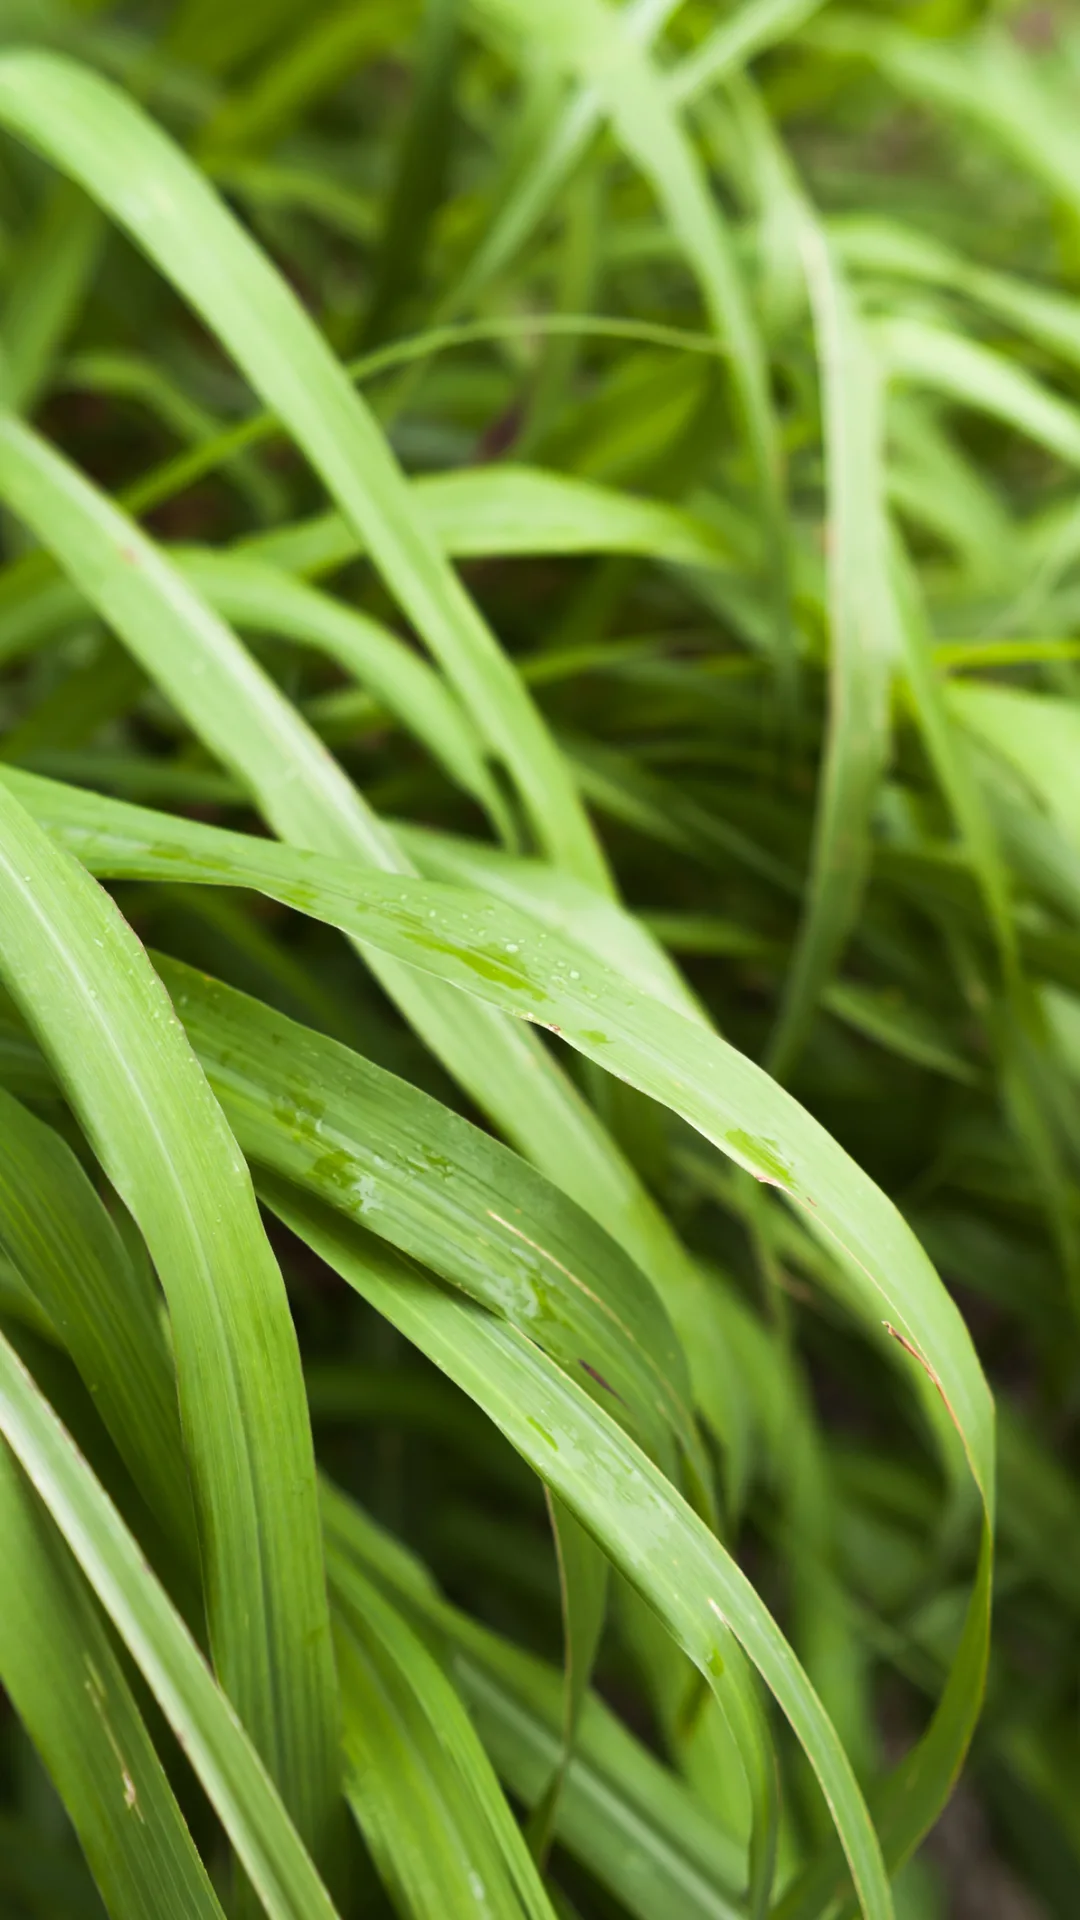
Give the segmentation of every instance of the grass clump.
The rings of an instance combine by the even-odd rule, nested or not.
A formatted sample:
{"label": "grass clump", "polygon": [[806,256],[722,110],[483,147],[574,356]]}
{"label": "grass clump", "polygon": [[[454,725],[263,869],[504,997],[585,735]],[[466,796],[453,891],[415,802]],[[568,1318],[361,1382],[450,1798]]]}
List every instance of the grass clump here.
{"label": "grass clump", "polygon": [[12,8],[0,24],[0,1435],[0,1890],[12,1916],[406,1916],[406,1920],[735,1920],[1073,1914],[1080,1859],[1077,1728],[1080,901],[1077,519],[1080,177],[1072,136],[1080,42],[1068,8],[499,1],[82,5]]}

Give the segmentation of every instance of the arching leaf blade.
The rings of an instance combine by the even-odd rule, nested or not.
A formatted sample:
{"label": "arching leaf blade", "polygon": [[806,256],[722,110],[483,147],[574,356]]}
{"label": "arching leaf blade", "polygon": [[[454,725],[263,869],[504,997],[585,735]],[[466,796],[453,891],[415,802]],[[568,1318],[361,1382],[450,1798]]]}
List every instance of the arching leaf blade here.
{"label": "arching leaf blade", "polygon": [[141,1228],[169,1300],[184,1435],[196,1498],[211,1641],[225,1684],[315,1847],[331,1848],[338,1807],[336,1700],[310,1434],[295,1335],[281,1277],[262,1228],[246,1168],[145,953],[107,895],[34,823],[7,788],[0,791],[0,973],[47,1055],[108,1176]]}

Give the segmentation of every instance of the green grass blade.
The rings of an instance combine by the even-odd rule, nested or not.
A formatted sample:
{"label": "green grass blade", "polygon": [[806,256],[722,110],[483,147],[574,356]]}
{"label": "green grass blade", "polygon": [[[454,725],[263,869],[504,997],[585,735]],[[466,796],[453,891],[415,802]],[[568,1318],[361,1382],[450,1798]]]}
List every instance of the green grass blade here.
{"label": "green grass blade", "polygon": [[73,804],[82,821],[110,822],[104,833],[76,823],[65,791],[10,770],[1,776],[96,870],[113,875],[254,886],[305,912],[313,913],[502,1009],[556,1030],[569,1044],[680,1114],[727,1156],[783,1193],[822,1238],[836,1240],[855,1264],[867,1319],[879,1326],[883,1308],[940,1390],[965,1442],[973,1473],[987,1500],[992,1490],[992,1415],[986,1385],[962,1321],[914,1237],[885,1196],[815,1121],[759,1068],[718,1037],[642,992],[518,911],[460,889],[394,876],[366,874],[324,858],[84,795]]}
{"label": "green grass blade", "polygon": [[[471,468],[418,478],[412,485],[413,498],[431,534],[446,554],[457,559],[548,554],[624,553],[678,565],[720,567],[731,564],[731,549],[710,522],[690,512],[578,478],[520,464],[502,463],[493,468]],[[336,569],[364,550],[360,537],[341,515],[324,515],[295,527],[283,526],[245,541],[243,549],[290,571],[311,575]]]}
{"label": "green grass blade", "polygon": [[574,1754],[580,1722],[604,1628],[608,1608],[609,1572],[608,1559],[562,1501],[545,1489],[557,1558],[564,1650],[563,1715],[562,1743],[554,1770],[530,1817],[528,1837],[537,1860],[544,1862],[550,1846],[567,1773]]}
{"label": "green grass blade", "polygon": [[0,338],[4,351],[3,390],[5,404],[29,412],[47,387],[54,362],[85,296],[101,250],[102,224],[99,212],[80,190],[64,181],[48,195],[25,247],[19,273],[0,315]]}
{"label": "green grass blade", "polygon": [[470,839],[407,825],[397,826],[397,838],[423,875],[483,892],[529,913],[543,924],[574,941],[689,1018],[702,1019],[701,1006],[639,918],[567,874],[536,861],[520,859]]}
{"label": "green grass blade", "polygon": [[671,100],[681,106],[692,103],[744,66],[759,53],[794,32],[820,10],[823,0],[748,0],[711,31],[671,70],[666,83]]}
{"label": "green grass blade", "polygon": [[63,1340],[150,1507],[192,1566],[198,1563],[194,1516],[185,1474],[176,1474],[182,1447],[175,1381],[156,1290],[148,1274],[129,1256],[120,1235],[70,1147],[7,1092],[0,1093],[0,1245]]}
{"label": "green grass blade", "polygon": [[867,1920],[891,1920],[892,1903],[872,1826],[840,1743],[795,1658],[757,1594],[721,1546],[617,1428],[526,1340],[468,1303],[442,1295],[396,1255],[392,1261],[371,1241],[277,1182],[260,1188],[281,1217],[484,1408],[655,1609],[708,1681],[722,1693],[729,1631],[741,1644],[790,1720],[821,1783],[855,1876]]}
{"label": "green grass blade", "polygon": [[647,1283],[604,1232],[526,1162],[428,1096],[344,1047],[177,962],[161,959],[162,975],[194,1048],[247,1156],[336,1206],[518,1326],[623,1420],[651,1456],[672,1466],[672,1435],[693,1454],[695,1443],[686,1360],[661,1305]]}
{"label": "green grass blade", "polygon": [[[742,1910],[735,1893],[745,1876],[745,1854],[704,1811],[682,1783],[628,1732],[594,1693],[585,1701],[576,1742],[556,1811],[557,1839],[603,1881],[639,1920],[662,1920],[675,1911],[691,1920],[733,1920]],[[323,1486],[330,1577],[335,1589],[353,1564],[381,1583],[425,1632],[449,1666],[497,1766],[513,1792],[529,1806],[537,1804],[560,1754],[564,1705],[563,1678],[553,1669],[439,1599],[424,1568],[335,1488]]]}
{"label": "green grass blade", "polygon": [[770,544],[770,577],[773,593],[778,661],[790,672],[791,654],[787,537],[784,513],[779,439],[771,399],[766,358],[732,242],[695,150],[669,105],[650,60],[624,29],[621,14],[600,0],[579,4],[566,0],[537,9],[532,0],[484,0],[483,10],[529,34],[540,34],[544,47],[600,93],[618,141],[650,185],[697,278],[710,320],[730,356],[731,370],[751,450]]}
{"label": "green grass blade", "polygon": [[[285,839],[391,871],[409,871],[409,861],[299,715],[205,602],[149,540],[37,436],[14,421],[0,425],[0,496],[17,497],[22,515],[63,554],[64,564],[202,741],[255,797],[264,816]],[[655,1282],[692,1359],[703,1408],[719,1432],[725,1431],[730,1375],[702,1283],[667,1222],[601,1126],[533,1035],[369,948],[364,956],[422,1037],[504,1134],[607,1228]]]}
{"label": "green grass blade", "polygon": [[455,781],[479,801],[495,825],[507,833],[506,808],[484,758],[483,744],[466,712],[436,672],[420,656],[379,623],[308,586],[259,558],[191,549],[176,556],[182,572],[218,613],[240,629],[275,634],[326,653],[425,745]]}
{"label": "green grass blade", "polygon": [[860,318],[823,233],[808,212],[802,228],[803,256],[812,308],[821,378],[827,475],[829,642],[829,720],[816,814],[806,906],[768,1058],[772,1072],[787,1078],[805,1042],[817,1006],[857,916],[870,857],[870,821],[887,754],[894,620],[885,577],[886,556],[881,439],[883,430],[880,382]]}
{"label": "green grass blade", "polygon": [[433,1656],[382,1592],[353,1565],[340,1570],[336,1581],[337,1637],[342,1674],[347,1795],[383,1878],[402,1914],[421,1920],[473,1920],[483,1912],[498,1920],[551,1920],[552,1909],[484,1751],[457,1692]]}
{"label": "green grass blade", "polygon": [[892,378],[934,390],[955,403],[990,414],[1039,443],[1072,467],[1080,464],[1080,412],[1000,354],[953,331],[921,320],[897,318],[879,322],[873,332]]}
{"label": "green grass blade", "polygon": [[273,1920],[334,1920],[335,1911],[269,1777],[225,1697],[215,1683],[195,1645],[121,1519],[7,1341],[0,1334],[0,1429],[168,1717],[263,1903]]}
{"label": "green grass blade", "polygon": [[110,1915],[116,1920],[223,1920],[220,1908],[100,1618],[53,1523],[39,1505],[6,1444],[0,1450],[0,1679],[11,1703],[29,1731],[67,1809]]}
{"label": "green grass blade", "polygon": [[142,949],[106,895],[37,827],[6,788],[0,795],[0,965],[6,985],[41,1043],[112,1183],[141,1228],[169,1300],[183,1427],[198,1512],[211,1643],[223,1681],[313,1846],[330,1846],[338,1806],[336,1693],[323,1574],[311,1443],[295,1336],[281,1278],[261,1225],[245,1165]]}
{"label": "green grass blade", "polygon": [[127,97],[90,72],[52,55],[25,52],[0,55],[0,120],[69,173],[122,224],[200,313],[301,446],[342,510],[362,534],[375,562],[520,788],[540,844],[582,877],[604,881],[604,869],[595,841],[553,743],[514,670],[417,517],[405,479],[366,408],[288,287],[181,152]]}

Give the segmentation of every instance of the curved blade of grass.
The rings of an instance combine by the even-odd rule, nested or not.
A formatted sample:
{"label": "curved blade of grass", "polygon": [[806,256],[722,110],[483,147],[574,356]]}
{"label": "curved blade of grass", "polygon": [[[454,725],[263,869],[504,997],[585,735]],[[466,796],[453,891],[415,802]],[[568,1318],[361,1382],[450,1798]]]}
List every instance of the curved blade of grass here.
{"label": "curved blade of grass", "polygon": [[563,1710],[562,1744],[551,1777],[530,1816],[528,1831],[532,1851],[539,1862],[545,1862],[552,1839],[560,1800],[576,1744],[580,1722],[606,1620],[609,1590],[608,1559],[562,1501],[546,1487],[545,1496],[555,1544],[558,1569],[564,1652]]}
{"label": "curved blade of grass", "polygon": [[956,403],[989,413],[1048,449],[1072,467],[1080,464],[1080,413],[1002,355],[951,330],[917,319],[895,318],[878,322],[873,332],[891,377],[931,388]]}
{"label": "curved blade of grass", "polygon": [[[585,1703],[556,1813],[558,1841],[595,1873],[639,1920],[666,1920],[675,1912],[689,1920],[734,1920],[742,1910],[735,1892],[745,1877],[745,1853],[703,1811],[684,1786],[642,1746],[593,1693]],[[499,1771],[528,1807],[536,1804],[559,1758],[563,1716],[563,1682],[554,1670],[440,1600],[424,1567],[337,1489],[323,1483],[329,1570],[334,1591],[345,1585],[355,1564],[386,1588],[447,1662]]]}
{"label": "curved blade of grass", "polygon": [[489,1914],[500,1920],[527,1915],[533,1920],[552,1920],[552,1908],[461,1699],[436,1660],[380,1589],[353,1565],[337,1587],[337,1640],[342,1678],[347,1795],[384,1881],[401,1912],[421,1920],[476,1920]]}
{"label": "curved blade of grass", "polygon": [[911,1232],[879,1189],[809,1115],[759,1068],[719,1038],[502,903],[433,882],[362,872],[336,861],[87,795],[71,796],[63,789],[5,768],[0,783],[17,791],[90,867],[111,876],[253,886],[302,911],[315,914],[504,1010],[549,1027],[576,1049],[680,1114],[725,1154],[803,1209],[816,1234],[838,1241],[856,1265],[867,1318],[879,1326],[883,1310],[937,1384],[961,1433],[977,1483],[989,1500],[992,1486],[992,1416],[988,1391],[963,1322]]}
{"label": "curved blade of grass", "polygon": [[195,1521],[185,1474],[176,1472],[182,1447],[175,1381],[158,1296],[146,1272],[130,1259],[121,1237],[70,1146],[8,1093],[0,1091],[0,1244],[66,1345],[148,1504],[193,1566],[198,1561]]}
{"label": "curved blade of grass", "polygon": [[[461,310],[510,264],[515,254],[540,224],[603,123],[604,105],[599,89],[587,84],[578,88],[557,117],[547,138],[521,169],[487,227],[481,241],[451,295],[441,305],[439,314]],[[660,32],[679,0],[628,0],[620,23],[627,40],[642,47]]]}
{"label": "curved blade of grass", "polygon": [[0,319],[0,338],[4,351],[2,389],[5,403],[19,411],[30,411],[46,387],[56,357],[85,297],[100,253],[103,228],[99,212],[78,188],[62,181],[46,198],[20,262]]}
{"label": "curved blade of grass", "polygon": [[[741,1164],[805,1205],[815,1232],[835,1236],[850,1256],[850,1277],[860,1309],[874,1325],[884,1322],[919,1360],[941,1393],[960,1431],[984,1499],[993,1487],[990,1403],[961,1322],[907,1229],[869,1181],[787,1096],[732,1050],[656,1002],[634,1001],[615,977],[591,968],[578,950],[560,955],[552,938],[488,901],[473,912],[462,904],[469,896],[414,884],[412,953],[417,964],[428,965],[504,1006],[539,1017],[586,1053],[673,1107]],[[278,869],[267,890],[312,910],[315,872],[324,883],[329,862],[254,845],[243,861],[249,878]],[[959,1762],[945,1735],[964,1736],[978,1707],[968,1684],[983,1671],[986,1637],[985,1589],[982,1606],[973,1606],[969,1654],[948,1704],[939,1745],[951,1768]],[[145,874],[159,863],[176,873],[179,836],[192,836],[191,826],[162,820],[159,828],[121,858],[113,845],[108,865]],[[386,896],[377,938],[409,951],[404,882],[368,879],[367,937],[373,937],[371,899],[376,883]],[[195,834],[205,849],[201,877],[210,877],[205,859],[213,846],[217,878],[228,836],[204,827]],[[342,876],[335,916],[352,921],[361,885]],[[308,872],[299,893],[282,885],[284,868],[292,862]],[[541,998],[534,997],[532,969],[538,949],[545,954]],[[939,1792],[940,1767],[922,1776]],[[239,878],[239,862],[227,869],[230,880]],[[929,1797],[906,1802],[925,1810]]]}
{"label": "curved blade of grass", "polygon": [[871,815],[886,760],[895,621],[887,588],[880,382],[860,318],[819,225],[807,211],[802,228],[803,257],[814,322],[821,378],[826,460],[830,648],[829,665],[829,720],[815,821],[807,901],[768,1057],[771,1072],[787,1078],[806,1040],[818,1004],[857,916],[869,863]]}
{"label": "curved blade of grass", "polygon": [[[585,480],[511,462],[492,467],[470,468],[419,478],[411,484],[414,502],[432,536],[447,556],[462,558],[548,554],[625,553],[674,564],[708,567],[731,565],[731,550],[719,532],[706,520],[687,511]],[[338,568],[365,550],[361,538],[341,515],[329,514],[252,536],[240,548],[291,572],[313,575]]]}
{"label": "curved blade of grass", "polygon": [[672,1470],[672,1434],[693,1454],[696,1447],[685,1358],[657,1297],[623,1253],[591,1219],[519,1157],[427,1095],[348,1049],[182,964],[159,956],[161,976],[246,1156],[350,1215],[524,1331],[624,1422],[649,1454]]}
{"label": "curved blade of grass", "polygon": [[0,792],[0,968],[7,986],[50,1060],[110,1180],[141,1228],[169,1301],[183,1428],[199,1520],[211,1645],[226,1688],[314,1847],[328,1848],[338,1815],[336,1698],[310,1438],[296,1339],[281,1278],[264,1234],[244,1162],[142,949],[107,896],[48,838],[4,787]]}
{"label": "curved blade of grass", "polygon": [[[58,370],[52,382],[52,391],[81,391],[129,400],[142,405],[184,444],[205,448],[219,441],[223,433],[215,416],[186,393],[178,382],[146,356],[132,352],[99,350],[81,352],[68,359]],[[222,463],[222,470],[230,476],[259,519],[267,519],[282,511],[281,485],[244,449]]]}
{"label": "curved blade of grass", "polygon": [[[650,1763],[658,1776],[639,1789],[632,1786],[633,1777],[646,1763],[646,1756],[635,1756],[628,1736],[614,1722],[604,1722],[604,1747],[597,1756],[594,1737],[587,1732],[587,1753],[573,1759],[564,1797],[560,1797],[560,1832],[568,1821],[570,1835],[593,1834],[598,1821],[616,1820],[608,1858],[617,1881],[628,1876],[631,1887],[639,1888],[643,1876],[693,1900],[689,1912],[729,1916],[730,1902],[711,1890],[712,1852],[691,1820],[693,1844],[686,1860],[678,1839],[692,1810],[682,1808],[672,1784]],[[482,1695],[502,1731],[500,1751],[509,1758],[512,1783],[520,1784],[521,1725],[535,1726],[536,1705],[515,1705],[507,1716],[504,1687],[489,1676]],[[526,1779],[533,1782],[538,1764],[546,1775],[559,1759],[559,1687],[553,1676],[554,1704],[540,1728],[526,1735]],[[204,983],[188,970],[173,968],[180,983],[188,978],[197,992]],[[600,1710],[594,1704],[586,1716],[587,1728],[593,1728]],[[258,1050],[262,1058],[275,1051],[272,1038]],[[626,1792],[631,1794],[630,1809],[618,1811]],[[625,1845],[630,1831],[638,1831],[634,1847]],[[478,1146],[490,1146],[484,1135],[475,1135]],[[614,1782],[607,1784],[611,1767],[615,1769]],[[655,1822],[660,1821],[655,1840],[651,1838]],[[552,1204],[560,1205],[558,1194],[551,1194]],[[224,991],[233,1002],[241,997]],[[626,1786],[618,1784],[629,1773]]]}
{"label": "curved blade of grass", "polygon": [[545,925],[574,941],[689,1018],[703,1018],[699,1003],[638,917],[565,873],[537,861],[521,859],[468,838],[399,823],[396,836],[424,876],[475,889],[523,909]]}
{"label": "curved blade of grass", "polygon": [[672,102],[681,106],[692,103],[741,68],[760,53],[798,29],[820,10],[824,0],[748,0],[702,39],[698,46],[677,63],[666,77],[666,89]]}
{"label": "curved blade of grass", "polygon": [[71,1818],[112,1920],[222,1920],[222,1912],[101,1620],[54,1525],[40,1505],[6,1445],[0,1446],[0,1683],[31,1736]]}
{"label": "curved blade of grass", "polygon": [[1075,299],[1022,278],[988,269],[918,230],[896,222],[855,216],[832,222],[830,229],[847,263],[859,269],[942,286],[958,291],[1044,348],[1075,365],[1080,363],[1080,303]]}
{"label": "curved blade of grass", "polygon": [[737,1639],[786,1713],[820,1781],[853,1871],[867,1920],[890,1920],[892,1903],[872,1826],[840,1743],[789,1647],[752,1586],[720,1545],[619,1430],[522,1336],[460,1298],[440,1295],[419,1272],[278,1182],[260,1182],[260,1190],[286,1223],[474,1399],[603,1546],[613,1561],[654,1608],[728,1708],[722,1681],[729,1632]]}
{"label": "curved blade of grass", "polygon": [[54,55],[27,51],[0,55],[0,121],[71,175],[118,220],[206,321],[306,453],[348,519],[357,526],[385,580],[441,663],[521,793],[540,844],[574,872],[605,884],[604,862],[558,753],[518,676],[418,519],[408,485],[371,416],[290,289],[178,148],[121,92],[87,70]]}
{"label": "curved blade of grass", "polygon": [[[56,545],[72,575],[211,751],[237,774],[272,826],[286,839],[391,871],[408,871],[408,860],[288,701],[245,652],[233,634],[139,530],[29,429],[0,421],[0,497],[18,498],[20,512],[42,538]],[[364,958],[433,1051],[502,1131],[617,1238],[657,1286],[690,1356],[702,1409],[722,1437],[729,1429],[730,1370],[709,1306],[707,1290],[665,1219],[597,1119],[534,1037],[512,1022],[369,949]]]}
{"label": "curved blade of grass", "polygon": [[733,379],[753,459],[770,546],[770,575],[778,663],[790,677],[793,655],[789,600],[789,564],[779,441],[770,391],[766,356],[731,240],[716,200],[711,196],[696,151],[668,104],[662,84],[638,41],[624,30],[622,15],[603,0],[550,0],[541,8],[532,0],[484,0],[480,11],[531,35],[540,35],[545,49],[601,95],[619,143],[651,187],[694,272],[717,337],[728,346]]}
{"label": "curved blade of grass", "polygon": [[262,1763],[186,1629],[113,1506],[5,1338],[0,1333],[0,1429],[167,1716],[268,1914],[276,1920],[335,1920],[335,1910]]}
{"label": "curved blade of grass", "polygon": [[225,619],[241,628],[274,634],[327,653],[429,749],[456,782],[477,799],[495,825],[509,835],[505,805],[485,761],[482,742],[468,714],[426,661],[380,623],[297,580],[280,569],[243,553],[221,554],[208,550],[186,550],[175,556],[183,574]]}

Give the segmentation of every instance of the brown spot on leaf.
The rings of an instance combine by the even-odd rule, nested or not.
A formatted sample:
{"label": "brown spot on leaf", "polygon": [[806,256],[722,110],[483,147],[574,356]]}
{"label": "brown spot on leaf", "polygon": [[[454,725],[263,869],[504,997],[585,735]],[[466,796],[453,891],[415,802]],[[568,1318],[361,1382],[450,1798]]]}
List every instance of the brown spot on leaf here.
{"label": "brown spot on leaf", "polygon": [[604,1378],[600,1372],[584,1359],[580,1359],[579,1364],[593,1380],[614,1397],[624,1404],[623,1398],[611,1384]]}

